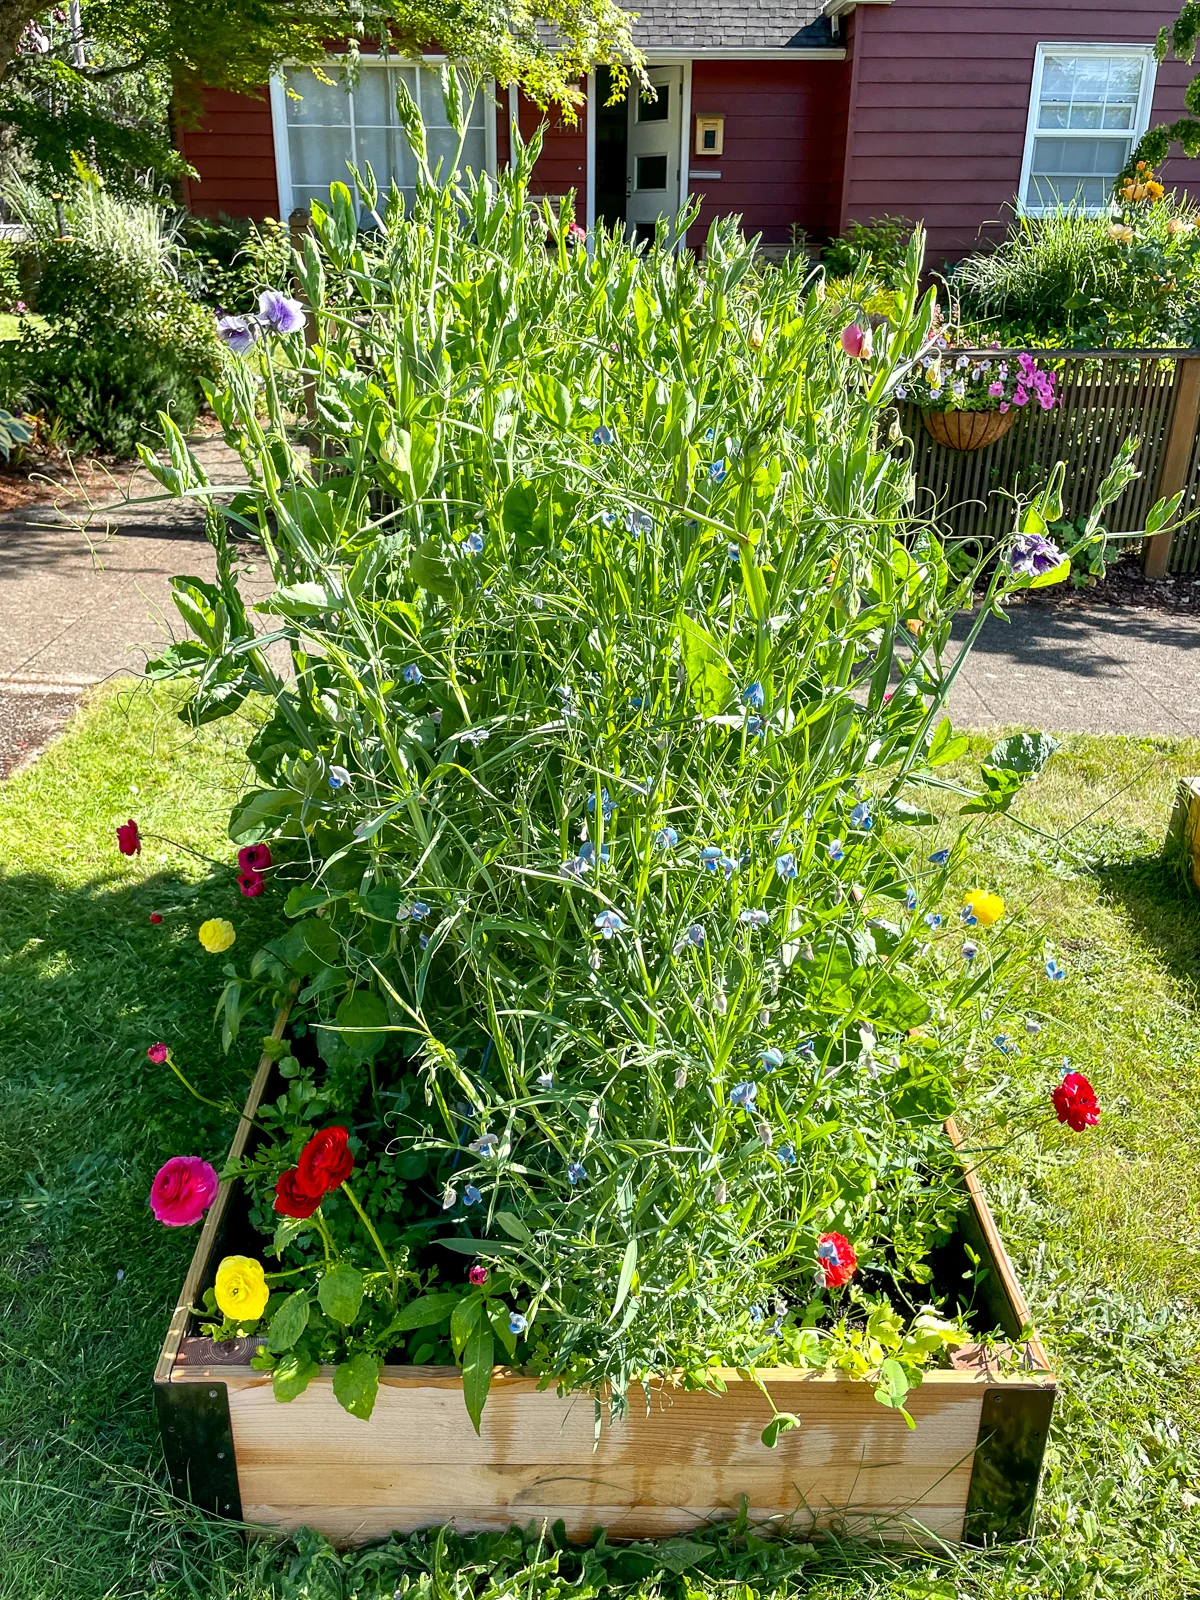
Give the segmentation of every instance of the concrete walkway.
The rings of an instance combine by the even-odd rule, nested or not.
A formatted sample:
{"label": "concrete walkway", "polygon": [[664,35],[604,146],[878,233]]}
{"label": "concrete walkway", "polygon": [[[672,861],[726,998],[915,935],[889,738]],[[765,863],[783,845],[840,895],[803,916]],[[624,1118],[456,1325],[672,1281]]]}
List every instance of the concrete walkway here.
{"label": "concrete walkway", "polygon": [[[168,587],[172,574],[213,575],[213,560],[196,507],[164,500],[154,505],[114,507],[113,521],[95,520],[86,536],[78,529],[79,515],[39,506],[0,517],[0,777],[37,752],[71,713],[85,688],[115,675],[140,673],[147,657],[157,654],[180,629]],[[968,727],[1014,724],[1057,731],[1200,735],[1200,618],[1132,608],[1084,607],[1054,611],[1018,605],[1006,623],[990,618],[951,695],[952,720]],[[196,449],[213,482],[233,485],[241,480],[240,464],[218,439],[206,439]],[[243,588],[251,602],[270,585],[266,570],[244,573]],[[129,486],[133,498],[159,492],[147,474],[138,473]],[[963,616],[956,625],[956,638],[965,637],[972,619]]]}

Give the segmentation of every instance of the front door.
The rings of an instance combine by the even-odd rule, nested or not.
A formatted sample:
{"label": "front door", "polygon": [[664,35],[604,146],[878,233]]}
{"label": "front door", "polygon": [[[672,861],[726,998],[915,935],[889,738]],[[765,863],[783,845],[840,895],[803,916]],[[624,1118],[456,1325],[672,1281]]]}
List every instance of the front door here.
{"label": "front door", "polygon": [[631,89],[628,100],[628,120],[626,203],[626,230],[632,241],[653,241],[656,221],[661,217],[674,217],[680,207],[680,175],[683,66],[650,67],[647,74],[658,95],[652,102]]}

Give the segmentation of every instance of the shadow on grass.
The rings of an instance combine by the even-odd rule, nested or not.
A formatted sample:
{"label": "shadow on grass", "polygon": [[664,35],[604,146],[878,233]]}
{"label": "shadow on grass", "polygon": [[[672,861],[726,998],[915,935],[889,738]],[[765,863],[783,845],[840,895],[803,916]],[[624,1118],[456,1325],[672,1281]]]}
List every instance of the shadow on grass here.
{"label": "shadow on grass", "polygon": [[147,1045],[164,1038],[205,1093],[240,1104],[259,1052],[264,1019],[252,1016],[231,1056],[223,1057],[211,1021],[227,958],[206,956],[194,932],[205,916],[229,915],[240,933],[236,954],[249,957],[281,914],[274,895],[240,905],[228,871],[194,883],[168,873],[131,883],[119,870],[74,889],[35,873],[0,879],[0,1351],[0,1592],[40,1600],[160,1591],[127,1587],[132,1571],[169,1578],[215,1541],[233,1568],[245,1565],[236,1537],[167,1498],[152,1405],[152,1364],[198,1230],[167,1230],[154,1221],[146,1200],[154,1172],[170,1154],[199,1153],[220,1165],[235,1122],[194,1101],[168,1070],[147,1060]]}
{"label": "shadow on grass", "polygon": [[1120,904],[1141,940],[1153,948],[1173,977],[1190,988],[1195,998],[1200,1001],[1200,898],[1188,884],[1181,865],[1157,852],[1122,860],[1097,862],[1091,870],[1105,895]]}

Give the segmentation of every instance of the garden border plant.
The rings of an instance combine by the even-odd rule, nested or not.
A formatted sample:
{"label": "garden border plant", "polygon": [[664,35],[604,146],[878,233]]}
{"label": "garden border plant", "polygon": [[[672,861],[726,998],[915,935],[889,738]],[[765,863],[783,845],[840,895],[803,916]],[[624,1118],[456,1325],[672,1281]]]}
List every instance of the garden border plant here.
{"label": "garden border plant", "polygon": [[[1031,735],[997,745],[972,791],[939,774],[965,747],[941,712],[964,655],[948,655],[953,617],[982,571],[956,578],[932,529],[912,517],[910,468],[881,438],[891,403],[933,346],[934,298],[920,295],[921,239],[911,242],[890,327],[843,327],[806,264],[764,270],[729,224],[712,227],[703,264],[599,233],[584,249],[570,211],[529,202],[536,140],[501,179],[432,180],[416,108],[400,99],[419,174],[414,211],[357,178],[378,235],[360,236],[355,198],[336,184],[296,265],[307,305],[277,294],[221,326],[236,358],[211,403],[250,480],[228,510],[169,420],[167,460],[144,459],[168,491],[207,503],[219,579],[175,578],[177,606],[194,633],[150,666],[152,675],[193,680],[187,716],[205,722],[266,691],[276,713],[250,749],[261,782],[230,819],[250,894],[268,874],[286,886],[289,928],[228,979],[222,1018],[232,1038],[247,1000],[299,990],[292,1050],[277,1046],[282,1092],[255,1113],[264,1139],[235,1165],[280,1271],[238,1254],[219,1265],[203,1314],[213,1340],[266,1335],[253,1363],[289,1403],[334,1365],[333,1392],[353,1418],[370,1418],[383,1360],[399,1346],[416,1366],[458,1361],[470,1423],[479,1430],[498,1351],[565,1396],[582,1389],[621,1419],[634,1386],[710,1396],[732,1367],[763,1393],[770,1446],[800,1422],[773,1404],[770,1371],[794,1366],[869,1377],[882,1404],[906,1416],[924,1372],[969,1336],[961,1310],[937,1304],[932,1258],[961,1213],[956,1160],[941,1127],[955,1105],[962,1029],[986,1007],[999,1032],[1020,1026],[1006,996],[1031,947],[997,895],[974,889],[956,913],[941,902],[976,818],[1002,812],[1051,755],[1053,742]],[[1061,512],[1058,474],[1007,540],[969,640],[1013,590],[1062,581],[1070,565],[1046,534]],[[226,524],[261,544],[276,580],[256,635],[238,590]],[[194,1157],[160,1174],[170,1219],[186,1225],[212,1179]],[[1099,1115],[1088,1085],[1071,1073],[1053,1090],[1059,1118],[1082,1130]],[[956,844],[927,856],[918,841],[940,802],[964,813]],[[283,683],[265,652],[271,639],[287,643],[295,679]],[[461,86],[448,73],[447,116],[466,135]],[[1129,465],[1118,461],[1096,513],[1123,487]],[[295,417],[305,414],[311,457],[295,450]]]}

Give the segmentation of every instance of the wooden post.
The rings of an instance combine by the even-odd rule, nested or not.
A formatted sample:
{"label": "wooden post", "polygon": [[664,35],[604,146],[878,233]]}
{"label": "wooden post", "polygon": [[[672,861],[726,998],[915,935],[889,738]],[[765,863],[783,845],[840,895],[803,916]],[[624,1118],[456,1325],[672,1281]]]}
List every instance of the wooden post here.
{"label": "wooden post", "polygon": [[[1200,358],[1189,357],[1176,361],[1175,392],[1170,424],[1162,457],[1155,499],[1169,498],[1186,486],[1200,418]],[[1168,531],[1145,540],[1143,551],[1143,567],[1147,579],[1161,579],[1167,575],[1173,535]]]}

